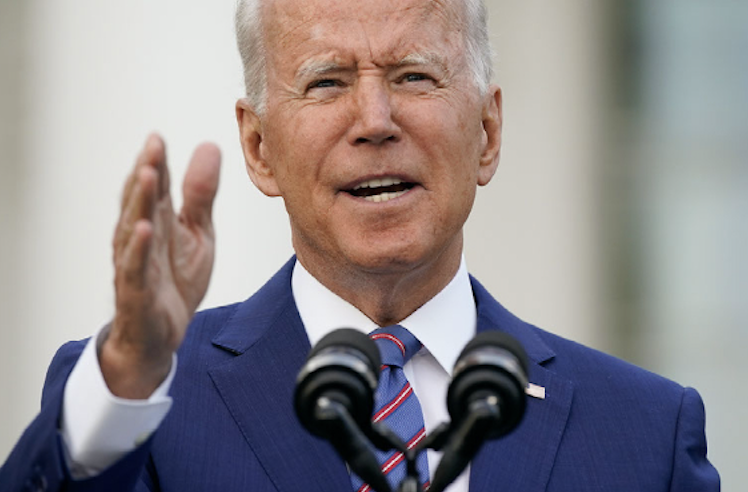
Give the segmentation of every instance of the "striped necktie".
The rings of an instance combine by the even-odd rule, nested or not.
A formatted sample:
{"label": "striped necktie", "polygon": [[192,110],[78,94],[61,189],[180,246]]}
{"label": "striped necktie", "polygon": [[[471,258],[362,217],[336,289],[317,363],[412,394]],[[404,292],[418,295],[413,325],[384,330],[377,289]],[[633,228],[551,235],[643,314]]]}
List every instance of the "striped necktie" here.
{"label": "striped necktie", "polygon": [[[378,387],[375,394],[373,422],[383,422],[400,437],[409,449],[418,444],[425,436],[423,415],[419,401],[406,378],[402,368],[414,354],[418,352],[422,345],[409,331],[398,325],[373,330],[370,336],[376,343],[380,351],[382,362],[382,368]],[[406,476],[407,468],[403,453],[394,450],[384,451],[375,450],[383,471],[393,491],[397,490],[399,484]],[[417,457],[417,468],[419,475],[419,481],[426,489],[429,479],[428,465],[425,451]],[[369,492],[371,488],[353,473],[351,476],[354,492]]]}

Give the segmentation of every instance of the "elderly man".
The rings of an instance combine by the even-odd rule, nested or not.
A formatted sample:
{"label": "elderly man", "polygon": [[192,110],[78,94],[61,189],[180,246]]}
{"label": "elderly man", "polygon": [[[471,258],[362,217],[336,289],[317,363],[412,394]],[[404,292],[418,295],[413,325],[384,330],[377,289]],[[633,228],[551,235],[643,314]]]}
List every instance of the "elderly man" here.
{"label": "elderly man", "polygon": [[[485,445],[451,491],[719,490],[719,477],[706,458],[703,406],[696,392],[523,323],[501,307],[467,272],[462,256],[463,228],[478,186],[488,184],[497,168],[501,139],[501,91],[489,83],[491,72],[484,9],[479,0],[244,0],[237,10],[238,41],[245,68],[248,97],[237,102],[236,111],[248,175],[263,194],[283,197],[289,216],[296,257],[247,302],[193,314],[207,288],[213,257],[212,202],[217,190],[220,158],[213,144],[198,147],[183,182],[184,206],[178,215],[172,210],[164,145],[157,135],[149,138],[125,187],[114,243],[116,313],[112,323],[87,343],[70,343],[60,350],[50,368],[41,410],[0,472],[1,490],[206,490],[241,491],[353,490],[350,473],[328,444],[308,435],[298,424],[291,405],[295,379],[311,344],[341,325],[367,331],[397,323],[424,345],[404,369],[421,403],[426,432],[448,418],[443,400],[458,352],[477,331],[500,330],[515,336],[528,351],[533,392],[522,425],[508,437]],[[424,483],[438,464],[438,455],[430,453]]]}

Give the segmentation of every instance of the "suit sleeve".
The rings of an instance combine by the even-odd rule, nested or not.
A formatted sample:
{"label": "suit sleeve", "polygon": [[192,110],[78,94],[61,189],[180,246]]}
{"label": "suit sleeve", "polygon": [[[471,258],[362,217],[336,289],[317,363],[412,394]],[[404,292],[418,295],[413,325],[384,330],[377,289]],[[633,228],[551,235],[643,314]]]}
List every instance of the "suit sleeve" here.
{"label": "suit sleeve", "polygon": [[137,485],[146,463],[150,446],[150,440],[122,459],[97,477],[90,479],[77,481],[72,479],[65,463],[65,458],[59,430],[65,384],[86,343],[86,341],[69,343],[60,348],[49,367],[43,391],[41,411],[25,431],[0,471],[0,492],[43,491],[58,491],[62,490],[74,492],[96,491],[127,492],[135,490],[147,490],[141,485]]}
{"label": "suit sleeve", "polygon": [[705,414],[703,402],[697,391],[691,388],[686,388],[683,393],[677,427],[673,468],[670,492],[718,492],[720,488],[720,478],[716,469],[707,459],[707,447],[705,433]]}

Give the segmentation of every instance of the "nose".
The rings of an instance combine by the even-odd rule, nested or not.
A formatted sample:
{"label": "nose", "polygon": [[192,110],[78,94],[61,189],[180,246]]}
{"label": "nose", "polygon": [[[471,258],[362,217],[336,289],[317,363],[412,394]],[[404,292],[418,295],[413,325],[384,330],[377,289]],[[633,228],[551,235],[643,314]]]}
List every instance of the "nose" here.
{"label": "nose", "polygon": [[349,132],[350,143],[354,145],[369,144],[379,145],[391,141],[399,141],[402,131],[393,119],[393,107],[390,94],[384,82],[375,78],[371,80],[360,78],[354,93],[355,107],[355,121]]}

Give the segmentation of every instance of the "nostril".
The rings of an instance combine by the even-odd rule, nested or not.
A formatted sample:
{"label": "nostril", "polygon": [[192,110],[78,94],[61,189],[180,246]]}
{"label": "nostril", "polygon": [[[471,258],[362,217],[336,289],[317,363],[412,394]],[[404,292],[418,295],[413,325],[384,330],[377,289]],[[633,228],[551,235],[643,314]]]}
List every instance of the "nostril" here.
{"label": "nostril", "polygon": [[368,143],[381,144],[385,142],[396,142],[399,138],[395,135],[389,135],[383,137],[375,136],[363,137],[359,137],[354,140],[355,144],[364,144]]}

